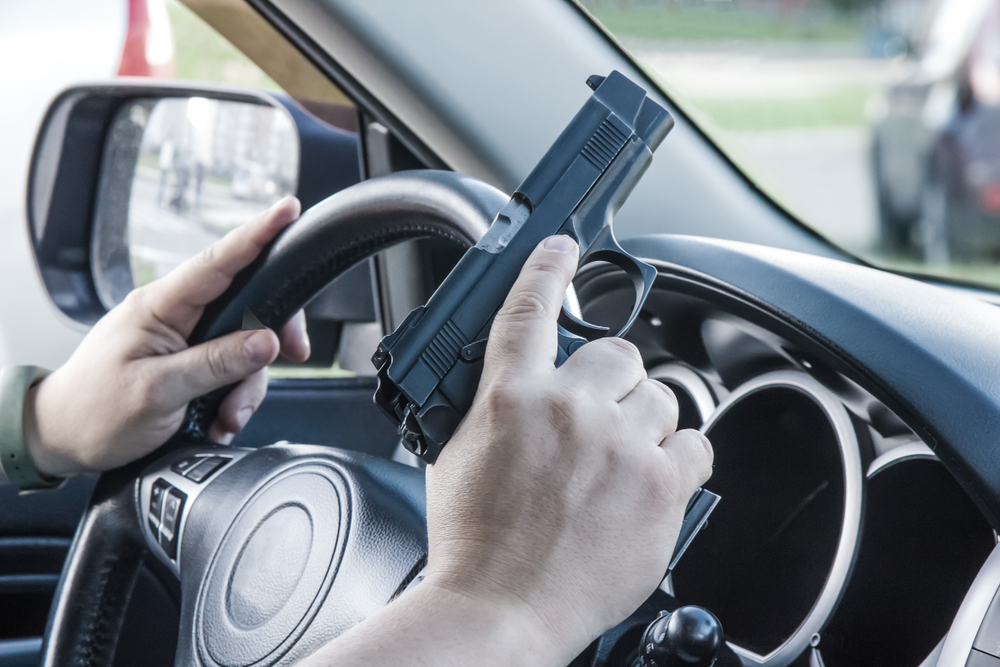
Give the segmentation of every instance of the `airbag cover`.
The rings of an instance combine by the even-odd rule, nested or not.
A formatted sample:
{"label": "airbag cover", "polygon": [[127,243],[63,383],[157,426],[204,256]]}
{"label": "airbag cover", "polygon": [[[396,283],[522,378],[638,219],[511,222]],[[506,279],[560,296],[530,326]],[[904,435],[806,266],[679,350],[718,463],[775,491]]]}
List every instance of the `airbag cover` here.
{"label": "airbag cover", "polygon": [[346,537],[344,482],[336,471],[323,465],[311,464],[293,468],[274,479],[247,502],[225,536],[200,590],[195,625],[199,650],[204,663],[226,667],[245,667],[261,662],[270,663],[266,658],[300,636],[314,616],[333,580]]}

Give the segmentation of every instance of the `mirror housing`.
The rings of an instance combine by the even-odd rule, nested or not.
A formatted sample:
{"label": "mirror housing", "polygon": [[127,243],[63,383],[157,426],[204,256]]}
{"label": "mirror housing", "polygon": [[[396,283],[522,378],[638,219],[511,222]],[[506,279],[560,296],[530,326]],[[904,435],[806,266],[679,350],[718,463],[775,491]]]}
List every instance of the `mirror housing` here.
{"label": "mirror housing", "polygon": [[[30,233],[40,274],[54,304],[69,318],[86,325],[93,324],[126,295],[133,283],[128,231],[132,190],[142,137],[151,112],[165,102],[184,105],[184,98],[199,98],[198,107],[252,105],[287,123],[290,130],[286,136],[297,143],[293,163],[280,178],[273,178],[256,166],[247,164],[235,188],[231,179],[222,185],[236,198],[258,199],[261,210],[277,195],[296,193],[305,208],[361,180],[361,169],[358,134],[325,124],[301,108],[288,96],[249,89],[162,81],[118,80],[108,83],[78,85],[64,91],[52,102],[39,131],[30,169],[27,204]],[[346,309],[336,307],[336,282],[316,299],[323,307],[311,308],[316,329],[338,338],[341,321],[376,320],[369,265],[363,264],[342,276],[354,289],[368,287],[364,295],[353,294]],[[178,209],[194,205],[196,173],[188,166],[186,195],[175,169],[170,176]],[[335,340],[314,347],[314,364],[329,365],[338,346]],[[233,210],[235,223],[245,212],[237,207]],[[148,171],[155,174],[156,165],[146,165]]]}

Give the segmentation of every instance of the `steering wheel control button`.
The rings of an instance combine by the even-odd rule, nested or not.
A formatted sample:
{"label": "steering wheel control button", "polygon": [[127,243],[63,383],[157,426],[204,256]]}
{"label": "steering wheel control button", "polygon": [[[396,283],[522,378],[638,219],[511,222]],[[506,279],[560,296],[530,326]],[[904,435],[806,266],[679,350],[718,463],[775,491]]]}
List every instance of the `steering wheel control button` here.
{"label": "steering wheel control button", "polygon": [[174,463],[171,467],[172,471],[178,474],[183,475],[200,462],[204,460],[204,457],[200,457],[192,456],[193,457],[188,457]]}
{"label": "steering wheel control button", "polygon": [[230,459],[226,457],[211,456],[201,458],[193,467],[189,467],[186,472],[183,473],[185,477],[197,483],[200,483],[216,472],[220,468],[226,464]]}
{"label": "steering wheel control button", "polygon": [[171,560],[176,560],[177,546],[177,534],[181,519],[186,496],[183,492],[171,487],[164,500],[160,534],[160,545]]}
{"label": "steering wheel control button", "polygon": [[243,506],[217,549],[199,590],[195,610],[195,639],[204,664],[232,667],[273,664],[306,630],[328,594],[341,560],[347,536],[349,508],[344,499],[349,498],[346,483],[336,470],[323,464],[309,463],[283,471],[255,493]]}
{"label": "steering wheel control button", "polygon": [[171,488],[169,484],[162,479],[159,479],[152,485],[149,509],[149,516],[152,521],[159,525],[161,515],[163,498],[167,490]]}

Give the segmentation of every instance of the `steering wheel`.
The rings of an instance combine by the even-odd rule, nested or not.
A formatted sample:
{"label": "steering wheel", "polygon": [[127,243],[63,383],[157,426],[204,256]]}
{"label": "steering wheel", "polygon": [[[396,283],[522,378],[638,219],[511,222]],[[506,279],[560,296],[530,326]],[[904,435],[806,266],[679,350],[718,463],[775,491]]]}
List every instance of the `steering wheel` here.
{"label": "steering wheel", "polygon": [[[79,527],[57,590],[43,652],[43,666],[112,665],[118,646],[134,627],[126,627],[126,610],[145,566],[177,579],[181,603],[176,665],[240,667],[291,664],[370,615],[416,581],[427,556],[424,485],[422,471],[397,463],[332,448],[280,443],[252,451],[221,447],[204,440],[222,393],[193,401],[181,432],[160,450],[142,460],[102,475]],[[995,434],[1000,433],[1000,354],[982,355],[1000,340],[1000,320],[994,307],[886,273],[784,251],[696,238],[658,236],[624,243],[633,255],[649,259],[659,271],[650,304],[671,292],[696,297],[794,342],[808,357],[853,379],[892,409],[930,444],[995,526],[1000,515],[1000,468],[995,459]],[[474,179],[447,172],[415,171],[366,181],[317,204],[273,244],[204,315],[189,342],[194,344],[240,329],[246,309],[275,330],[340,272],[382,248],[410,238],[442,237],[463,245],[473,244],[508,198],[497,190]],[[599,265],[579,275],[576,286],[585,310],[627,307],[629,286]],[[602,636],[581,664],[604,665],[628,624]],[[633,615],[638,621],[673,603],[662,592]],[[658,336],[653,325],[637,327],[640,350],[654,350]]]}
{"label": "steering wheel", "polygon": [[[43,652],[43,666],[111,665],[124,636],[126,611],[145,563],[178,576],[182,601],[176,665],[284,665],[309,653],[388,603],[415,578],[425,563],[427,548],[423,473],[419,469],[357,453],[312,446],[280,444],[249,452],[207,443],[206,432],[227,389],[193,400],[178,435],[153,455],[101,476],[79,527],[56,594]],[[350,267],[388,246],[410,239],[438,237],[467,248],[480,238],[509,197],[480,181],[449,172],[415,171],[369,180],[329,197],[309,210],[249,267],[237,275],[228,291],[208,307],[188,342],[193,345],[240,329],[247,308],[265,325],[277,330],[327,284]]]}

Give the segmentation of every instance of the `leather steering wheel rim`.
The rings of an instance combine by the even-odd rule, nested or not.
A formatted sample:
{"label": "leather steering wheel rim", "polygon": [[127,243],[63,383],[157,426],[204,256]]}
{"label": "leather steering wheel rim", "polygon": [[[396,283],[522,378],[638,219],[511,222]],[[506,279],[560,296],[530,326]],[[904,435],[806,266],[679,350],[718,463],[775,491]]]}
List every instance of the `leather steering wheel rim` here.
{"label": "leather steering wheel rim", "polygon": [[[308,210],[248,267],[237,275],[229,289],[207,308],[188,342],[193,345],[239,330],[247,308],[266,326],[277,330],[334,278],[364,259],[396,243],[417,238],[444,238],[467,247],[476,243],[509,196],[478,180],[451,172],[417,170],[369,180],[337,193]],[[120,641],[129,604],[144,568],[157,572],[165,570],[145,543],[138,495],[140,475],[155,461],[190,444],[202,442],[228,387],[193,401],[178,434],[157,451],[140,460],[101,475],[77,531],[56,590],[42,652],[42,666],[112,665]]]}
{"label": "leather steering wheel rim", "polygon": [[[191,346],[241,329],[245,311],[249,310],[267,327],[277,331],[320,290],[353,265],[383,249],[406,240],[435,237],[446,239],[462,246],[472,246],[485,233],[497,211],[508,201],[507,195],[477,179],[446,171],[414,170],[365,181],[332,196],[307,211],[248,267],[238,274],[225,294],[208,306],[188,341]],[[219,406],[231,386],[191,401],[180,433],[189,440],[203,441]]]}

